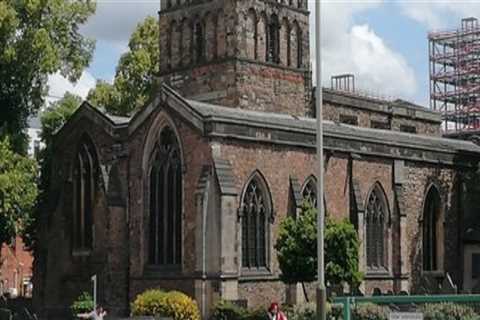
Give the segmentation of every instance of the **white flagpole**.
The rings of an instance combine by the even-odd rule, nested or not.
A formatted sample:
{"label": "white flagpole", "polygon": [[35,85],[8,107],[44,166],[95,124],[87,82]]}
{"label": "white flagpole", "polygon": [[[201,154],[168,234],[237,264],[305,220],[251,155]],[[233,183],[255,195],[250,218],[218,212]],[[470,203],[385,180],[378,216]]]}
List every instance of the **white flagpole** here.
{"label": "white flagpole", "polygon": [[316,108],[317,130],[317,156],[318,164],[317,205],[317,252],[318,264],[317,268],[318,277],[317,300],[317,318],[320,320],[326,320],[326,291],[324,275],[324,200],[324,169],[323,146],[323,98],[322,94],[321,63],[321,0],[315,0],[316,16],[316,28],[315,32],[316,40]]}
{"label": "white flagpole", "polygon": [[91,281],[93,281],[93,296],[94,306],[94,310],[96,309],[97,303],[97,275],[93,275],[91,278]]}

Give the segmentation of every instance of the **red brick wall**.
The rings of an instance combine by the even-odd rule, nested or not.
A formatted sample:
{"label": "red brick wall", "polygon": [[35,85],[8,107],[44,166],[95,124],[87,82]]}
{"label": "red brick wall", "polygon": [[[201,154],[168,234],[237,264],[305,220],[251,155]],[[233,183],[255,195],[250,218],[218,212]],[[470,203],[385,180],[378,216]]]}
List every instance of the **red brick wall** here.
{"label": "red brick wall", "polygon": [[5,244],[1,247],[0,258],[0,292],[10,292],[13,288],[18,296],[27,296],[31,295],[31,290],[24,287],[24,280],[30,282],[32,277],[32,268],[33,258],[31,252],[25,249],[23,241],[21,237],[17,236],[13,244],[9,245]]}

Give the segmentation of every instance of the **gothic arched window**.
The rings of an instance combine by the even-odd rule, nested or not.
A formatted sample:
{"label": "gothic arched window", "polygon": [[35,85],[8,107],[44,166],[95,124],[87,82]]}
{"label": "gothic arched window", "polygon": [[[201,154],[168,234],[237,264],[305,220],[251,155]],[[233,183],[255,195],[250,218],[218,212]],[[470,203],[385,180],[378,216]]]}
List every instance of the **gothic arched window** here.
{"label": "gothic arched window", "polygon": [[182,250],[182,167],[178,141],[172,129],[167,127],[162,130],[159,143],[156,149],[150,171],[150,200],[149,245],[149,263],[156,265],[181,266]]}
{"label": "gothic arched window", "polygon": [[74,210],[73,231],[73,249],[93,249],[93,231],[94,227],[93,220],[93,212],[96,187],[96,180],[98,164],[95,155],[95,149],[91,140],[87,137],[83,137],[78,147],[74,162],[73,173],[73,206]]}
{"label": "gothic arched window", "polygon": [[443,221],[440,196],[438,190],[433,185],[429,190],[425,199],[423,217],[423,240],[422,244],[423,250],[423,269],[428,271],[441,270],[441,265],[440,260],[442,256],[443,244]]}
{"label": "gothic arched window", "polygon": [[267,187],[265,182],[259,174],[256,174],[249,182],[244,192],[241,209],[242,223],[242,267],[250,269],[266,268],[268,264],[267,254],[268,252],[269,217],[271,216],[271,203]]}
{"label": "gothic arched window", "polygon": [[367,204],[365,217],[366,231],[366,248],[367,266],[369,270],[382,269],[387,269],[388,220],[388,209],[385,195],[381,186],[377,183],[369,195]]}
{"label": "gothic arched window", "polygon": [[197,63],[203,61],[205,57],[205,40],[204,29],[202,23],[199,21],[195,23],[194,28],[195,53],[195,58]]}
{"label": "gothic arched window", "polygon": [[298,30],[297,31],[297,66],[298,68],[302,68],[303,66],[303,36],[302,29],[297,25]]}
{"label": "gothic arched window", "polygon": [[279,43],[280,43],[279,39],[280,37],[279,32],[280,27],[278,18],[276,15],[272,15],[267,30],[268,34],[267,35],[267,55],[266,59],[268,62],[279,63]]}
{"label": "gothic arched window", "polygon": [[317,184],[316,179],[312,176],[311,175],[306,181],[303,187],[302,192],[302,196],[303,200],[308,202],[312,207],[316,208],[317,204]]}

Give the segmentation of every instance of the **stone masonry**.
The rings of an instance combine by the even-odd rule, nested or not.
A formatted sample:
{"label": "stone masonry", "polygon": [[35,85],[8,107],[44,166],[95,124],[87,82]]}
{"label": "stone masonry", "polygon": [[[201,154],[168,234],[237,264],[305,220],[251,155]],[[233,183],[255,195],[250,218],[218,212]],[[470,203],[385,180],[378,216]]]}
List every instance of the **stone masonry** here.
{"label": "stone masonry", "polygon": [[[162,0],[159,19],[161,56],[160,87],[153,101],[128,118],[115,117],[104,113],[85,102],[56,136],[51,198],[44,215],[34,265],[34,302],[40,316],[46,319],[62,318],[67,314],[69,305],[83,290],[91,290],[90,277],[96,273],[99,281],[98,300],[114,315],[126,315],[135,295],[147,289],[180,290],[195,298],[204,317],[208,316],[216,302],[222,299],[235,301],[253,307],[264,307],[273,300],[291,303],[301,302],[303,298],[296,285],[283,285],[274,247],[282,219],[298,215],[306,185],[319,174],[315,156],[316,124],[311,112],[307,1],[274,0],[176,1]],[[366,276],[360,289],[368,295],[378,290],[385,292],[435,292],[448,275],[459,289],[466,286],[463,267],[466,224],[463,217],[472,215],[476,207],[468,200],[475,198],[471,180],[477,173],[480,148],[472,142],[442,138],[440,134],[440,115],[402,100],[388,101],[363,97],[354,93],[324,89],[325,199],[327,215],[335,219],[349,219],[355,226],[361,242],[360,268]],[[178,140],[181,193],[162,191],[169,197],[181,196],[179,221],[181,257],[179,264],[151,263],[149,257],[152,235],[165,236],[153,231],[156,195],[152,196],[156,149],[162,151],[161,162],[172,145],[162,145],[162,133],[168,128]],[[93,237],[92,246],[83,251],[75,248],[72,235],[78,214],[86,214],[78,206],[75,186],[79,178],[74,173],[80,147],[85,140],[95,150],[91,156]],[[263,265],[253,268],[245,263],[244,224],[247,192],[254,181],[261,192],[265,210],[260,231],[263,245],[255,253],[264,257]],[[438,195],[436,211],[435,267],[428,269],[424,259],[429,194]],[[381,204],[384,234],[373,243],[368,232],[372,208],[371,198]],[[382,268],[373,267],[368,257],[367,243],[382,249]]]}

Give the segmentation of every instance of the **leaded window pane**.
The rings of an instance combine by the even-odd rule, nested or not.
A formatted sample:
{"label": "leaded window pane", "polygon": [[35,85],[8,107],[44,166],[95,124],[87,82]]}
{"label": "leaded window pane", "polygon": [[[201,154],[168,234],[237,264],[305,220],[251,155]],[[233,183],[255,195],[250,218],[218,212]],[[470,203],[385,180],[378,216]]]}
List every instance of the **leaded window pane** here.
{"label": "leaded window pane", "polygon": [[85,138],[80,144],[75,158],[73,172],[73,210],[74,214],[73,221],[73,249],[91,249],[93,245],[93,213],[95,190],[95,174],[97,165],[94,156],[94,149],[90,141]]}
{"label": "leaded window pane", "polygon": [[438,234],[437,230],[440,223],[440,198],[437,189],[431,187],[425,201],[423,224],[423,244],[422,242],[423,250],[423,266],[424,270],[430,271],[438,269],[437,244]]}
{"label": "leaded window pane", "polygon": [[317,204],[317,187],[316,182],[313,178],[309,178],[302,191],[302,196],[304,201],[308,202],[312,207],[316,208]]}
{"label": "leaded window pane", "polygon": [[181,265],[181,236],[182,190],[181,186],[182,182],[180,154],[177,140],[173,132],[170,128],[165,128],[162,132],[160,138],[160,142],[155,151],[155,157],[152,163],[150,174],[150,204],[149,257],[149,263],[157,265]]}
{"label": "leaded window pane", "polygon": [[266,251],[267,253],[267,224],[268,208],[265,202],[265,192],[260,186],[256,179],[252,179],[247,188],[243,199],[242,210],[242,259],[243,267],[250,268],[258,268],[267,266]]}
{"label": "leaded window pane", "polygon": [[366,222],[366,242],[367,266],[371,269],[386,269],[387,263],[387,248],[386,244],[388,239],[388,235],[386,213],[387,215],[386,205],[382,190],[377,185],[371,193],[368,200],[365,220]]}

